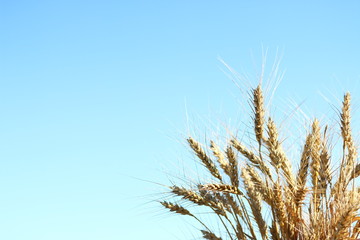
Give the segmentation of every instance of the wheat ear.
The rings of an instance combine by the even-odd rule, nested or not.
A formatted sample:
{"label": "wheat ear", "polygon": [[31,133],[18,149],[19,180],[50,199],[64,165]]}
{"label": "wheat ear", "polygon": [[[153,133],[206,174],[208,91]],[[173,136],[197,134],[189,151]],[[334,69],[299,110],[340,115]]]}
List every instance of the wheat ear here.
{"label": "wheat ear", "polygon": [[213,154],[216,158],[220,166],[227,175],[230,175],[229,163],[226,159],[226,157],[225,155],[217,145],[212,141],[210,141],[210,149],[212,150]]}
{"label": "wheat ear", "polygon": [[230,142],[233,147],[245,157],[248,159],[251,164],[260,170],[260,171],[265,173],[267,177],[271,179],[272,178],[269,167],[268,167],[262,159],[256,155],[237,140],[235,139],[231,139]]}
{"label": "wheat ear", "polygon": [[281,168],[283,172],[285,179],[287,182],[290,189],[294,189],[295,184],[294,175],[293,175],[290,162],[286,156],[284,151],[279,140],[278,132],[276,126],[274,122],[270,117],[267,125],[268,139],[266,142],[267,147],[269,152],[269,157],[273,166],[277,169],[277,171]]}
{"label": "wheat ear", "polygon": [[319,186],[321,189],[321,195],[324,196],[326,195],[327,185],[331,182],[330,163],[330,159],[331,157],[328,149],[326,131],[327,133],[327,126],[324,131],[324,134],[321,149],[320,158],[320,162],[319,181]]}
{"label": "wheat ear", "polygon": [[186,215],[193,216],[188,210],[181,206],[177,204],[172,203],[165,201],[161,202],[160,202],[164,207],[168,209],[172,212],[174,212],[182,215]]}
{"label": "wheat ear", "polygon": [[248,169],[246,168],[242,168],[241,174],[248,197],[248,201],[259,230],[263,239],[267,239],[267,225],[263,218],[261,214],[261,208],[262,210],[261,203],[263,199],[262,200],[261,194],[257,191],[251,176]]}
{"label": "wheat ear", "polygon": [[300,206],[305,198],[306,192],[306,179],[307,179],[310,160],[310,157],[312,149],[312,139],[313,135],[310,133],[309,135],[308,133],[303,149],[300,161],[300,166],[298,171],[297,184],[297,188],[295,196],[295,201],[297,206]]}
{"label": "wheat ear", "polygon": [[190,146],[196,154],[197,156],[202,162],[209,171],[214,177],[220,179],[218,180],[222,181],[222,178],[218,170],[212,160],[208,157],[203,149],[199,143],[192,138],[190,136],[187,140]]}
{"label": "wheat ear", "polygon": [[232,185],[236,188],[238,188],[239,184],[238,165],[237,157],[235,154],[235,153],[231,147],[232,146],[228,146],[226,150],[226,155],[228,159],[229,163],[229,175],[231,182]]}
{"label": "wheat ear", "polygon": [[259,86],[253,90],[253,103],[255,116],[254,121],[254,129],[256,138],[260,147],[262,142],[264,129],[264,118],[265,114],[264,105],[264,100],[262,92],[261,85],[257,85]]}
{"label": "wheat ear", "polygon": [[320,188],[319,184],[318,186],[319,181],[320,161],[321,163],[320,154],[322,142],[321,141],[321,136],[319,122],[316,118],[312,125],[312,136],[313,134],[312,148],[311,155],[312,161],[310,165],[311,178],[312,182],[313,192],[312,190],[313,204],[313,210],[318,211],[318,209],[320,202],[320,195],[318,191]]}
{"label": "wheat ear", "polygon": [[201,186],[201,189],[204,190],[219,192],[230,193],[238,195],[243,195],[243,194],[238,188],[231,185],[223,184],[206,184]]}

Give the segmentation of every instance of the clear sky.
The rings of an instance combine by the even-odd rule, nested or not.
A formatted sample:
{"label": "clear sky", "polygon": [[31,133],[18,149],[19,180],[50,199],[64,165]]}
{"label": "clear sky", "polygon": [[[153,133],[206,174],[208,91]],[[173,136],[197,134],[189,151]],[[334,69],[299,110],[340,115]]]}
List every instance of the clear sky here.
{"label": "clear sky", "polygon": [[[164,212],[153,200],[159,199],[164,188],[135,178],[170,184],[165,172],[177,172],[171,166],[179,166],[189,160],[181,139],[187,131],[187,118],[208,120],[213,115],[221,115],[222,120],[239,113],[239,91],[229,78],[219,58],[240,72],[253,74],[260,70],[262,48],[269,49],[269,63],[273,60],[277,50],[282,57],[280,68],[286,72],[277,92],[280,99],[295,99],[299,103],[303,101],[311,108],[310,114],[325,113],[330,109],[319,92],[332,99],[341,98],[344,91],[351,90],[355,97],[360,88],[360,1],[214,1],[106,1],[1,1],[0,8],[0,240],[100,240],[145,239],[150,240],[197,239],[197,233],[186,220]],[[203,123],[199,120],[193,120],[200,129]]]}

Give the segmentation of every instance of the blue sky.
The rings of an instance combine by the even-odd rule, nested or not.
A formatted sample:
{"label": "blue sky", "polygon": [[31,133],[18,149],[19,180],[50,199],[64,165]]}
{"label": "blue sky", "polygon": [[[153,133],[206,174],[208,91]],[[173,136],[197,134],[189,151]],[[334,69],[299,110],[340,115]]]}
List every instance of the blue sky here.
{"label": "blue sky", "polygon": [[167,173],[178,173],[176,167],[194,160],[189,158],[182,139],[187,133],[187,115],[201,131],[204,125],[209,126],[209,120],[231,123],[228,119],[237,119],[241,110],[239,104],[240,92],[228,77],[219,57],[235,69],[253,76],[261,69],[262,49],[269,49],[268,60],[270,67],[277,50],[281,57],[280,69],[286,72],[276,94],[277,103],[285,103],[289,98],[310,108],[308,114],[326,114],[333,111],[321,94],[336,102],[347,89],[353,92],[355,105],[360,83],[360,32],[360,1],[119,1],[63,1],[0,1],[0,239],[18,240],[143,239],[196,239],[198,235],[189,222],[165,212],[153,201],[161,198],[162,187],[136,178],[169,184]]}

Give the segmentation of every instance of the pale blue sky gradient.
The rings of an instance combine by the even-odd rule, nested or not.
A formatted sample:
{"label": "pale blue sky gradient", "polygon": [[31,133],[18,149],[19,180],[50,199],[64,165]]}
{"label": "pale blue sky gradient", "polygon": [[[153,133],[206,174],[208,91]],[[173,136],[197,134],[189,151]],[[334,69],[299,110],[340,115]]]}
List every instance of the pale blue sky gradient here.
{"label": "pale blue sky gradient", "polygon": [[[197,233],[186,220],[167,213],[150,200],[159,198],[158,192],[165,190],[156,185],[134,179],[138,178],[168,183],[164,168],[189,160],[179,138],[187,131],[186,108],[190,118],[208,119],[211,114],[227,116],[239,116],[238,90],[225,73],[219,57],[240,72],[255,73],[260,70],[262,48],[268,48],[270,64],[277,50],[282,57],[281,69],[287,71],[277,93],[281,99],[293,98],[314,108],[313,113],[320,113],[329,107],[318,92],[332,93],[339,99],[345,90],[359,91],[360,71],[360,1],[343,1],[92,1],[0,1],[0,240],[104,240],[145,239],[150,240],[197,239]],[[202,122],[197,120],[197,126],[201,128]]]}

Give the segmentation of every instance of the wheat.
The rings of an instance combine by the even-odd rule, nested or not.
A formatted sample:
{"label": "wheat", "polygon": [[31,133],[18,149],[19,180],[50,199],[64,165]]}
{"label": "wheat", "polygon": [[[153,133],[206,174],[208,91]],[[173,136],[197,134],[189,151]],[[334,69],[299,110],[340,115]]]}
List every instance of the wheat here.
{"label": "wheat", "polygon": [[253,90],[253,103],[255,116],[254,119],[254,125],[255,125],[254,129],[256,138],[259,144],[260,145],[261,145],[263,137],[264,127],[264,118],[265,114],[264,105],[264,100],[262,92],[261,85],[258,86],[258,87]]}
{"label": "wheat", "polygon": [[243,168],[241,174],[247,194],[249,198],[249,204],[252,211],[252,213],[257,224],[259,230],[263,239],[267,239],[267,225],[264,220],[262,215],[261,214],[261,208],[262,210],[261,204],[263,199],[262,199],[261,195],[257,190],[252,179],[252,175],[248,172],[252,171],[246,168]]}
{"label": "wheat", "polygon": [[192,215],[188,210],[183,207],[178,205],[179,204],[174,204],[169,202],[163,201],[164,202],[160,202],[164,207],[168,209],[172,212],[173,212],[183,215],[187,215],[192,216]]}
{"label": "wheat", "polygon": [[288,223],[287,218],[287,216],[285,206],[283,199],[282,187],[279,182],[276,182],[273,189],[273,196],[272,201],[273,201],[272,205],[276,213],[274,217],[276,217],[281,231],[283,235],[288,236],[286,227]]}
{"label": "wheat", "polygon": [[171,187],[172,193],[173,193],[178,196],[180,196],[184,199],[188,200],[196,204],[201,205],[206,205],[207,203],[207,201],[205,199],[195,192],[185,188],[176,186],[172,186],[174,187]]}
{"label": "wheat", "polygon": [[321,190],[322,195],[324,196],[326,192],[328,184],[331,182],[330,163],[330,155],[327,144],[326,134],[326,130],[325,129],[324,135],[324,139],[322,142],[320,157],[320,161],[319,178],[319,187]]}
{"label": "wheat", "polygon": [[350,123],[351,119],[350,114],[350,104],[351,98],[349,93],[346,93],[344,97],[342,111],[340,115],[341,127],[341,134],[343,138],[344,142],[344,145],[348,145],[351,140],[351,130]]}
{"label": "wheat", "polygon": [[229,163],[229,176],[232,184],[236,189],[239,185],[238,168],[238,164],[237,157],[235,154],[235,153],[231,147],[229,146],[226,150],[226,155],[228,159]]}
{"label": "wheat", "polygon": [[[317,119],[310,123],[300,154],[299,167],[295,177],[292,169],[291,160],[285,153],[282,142],[279,137],[278,129],[274,121],[270,118],[265,122],[264,99],[260,85],[252,91],[252,104],[254,125],[253,132],[257,142],[255,147],[248,144],[252,141],[242,143],[234,137],[230,137],[230,143],[223,151],[214,141],[210,141],[211,156],[207,154],[201,144],[191,137],[187,139],[190,147],[208,172],[214,177],[211,182],[202,181],[196,183],[198,188],[179,187],[175,185],[170,187],[170,195],[187,204],[182,206],[178,204],[166,201],[160,202],[165,208],[177,214],[190,216],[196,219],[206,229],[201,231],[203,239],[216,240],[222,240],[210,228],[208,224],[199,219],[195,213],[190,213],[184,206],[193,206],[198,208],[200,216],[208,215],[209,211],[219,220],[218,229],[224,239],[237,240],[342,240],[356,240],[360,234],[360,187],[355,187],[355,179],[360,176],[360,164],[356,162],[358,155],[357,148],[351,131],[350,94],[345,94],[340,115],[340,130],[343,148],[342,156],[337,156],[337,152],[332,149],[327,126],[323,127]],[[336,174],[330,168],[333,159],[341,163]],[[221,175],[218,169],[222,170],[226,174]],[[351,180],[353,184],[349,186]]]}
{"label": "wheat", "polygon": [[271,178],[271,175],[270,170],[266,165],[264,161],[258,156],[249,150],[237,140],[232,138],[230,142],[234,148],[238,151],[245,157],[249,160],[251,164],[259,169],[264,172],[265,172],[268,177]]}
{"label": "wheat", "polygon": [[191,137],[187,139],[190,146],[202,162],[208,169],[209,171],[214,177],[220,179],[218,180],[222,180],[221,176],[218,170],[212,160],[207,156],[205,152],[197,141],[196,141]]}
{"label": "wheat", "polygon": [[231,175],[230,174],[229,164],[227,160],[226,162],[226,157],[219,147],[212,141],[210,141],[210,147],[212,151],[214,156],[216,157],[218,162],[220,166],[227,175]]}
{"label": "wheat", "polygon": [[297,189],[295,195],[295,204],[296,204],[298,208],[300,204],[302,204],[305,197],[307,191],[306,188],[306,181],[307,179],[310,160],[311,153],[312,149],[312,142],[313,134],[309,134],[306,139],[303,149],[300,161],[300,165],[297,177]]}
{"label": "wheat", "polygon": [[230,185],[222,184],[206,184],[201,187],[201,189],[210,191],[214,191],[221,192],[230,193],[238,195],[243,195],[241,191],[236,187]]}
{"label": "wheat", "polygon": [[266,184],[261,178],[257,171],[251,166],[248,165],[246,169],[250,177],[251,181],[251,182],[257,193],[260,194],[262,200],[269,204],[269,206],[271,201],[270,194],[270,190],[268,186]]}
{"label": "wheat", "polygon": [[344,96],[342,111],[340,115],[341,129],[341,133],[343,140],[343,157],[341,166],[342,170],[341,169],[339,183],[342,187],[341,191],[345,189],[348,183],[354,176],[355,172],[353,171],[356,158],[357,158],[357,149],[352,138],[350,122],[351,122],[350,108],[350,104],[351,98],[349,93],[346,93]]}
{"label": "wheat", "polygon": [[320,188],[318,185],[320,166],[321,158],[320,160],[321,141],[321,135],[320,131],[319,122],[317,119],[315,119],[312,126],[312,132],[313,138],[311,155],[312,161],[310,167],[311,177],[313,190],[312,194],[313,200],[313,204],[314,210],[316,210],[317,212],[320,202],[320,197],[319,192],[318,192]]}
{"label": "wheat", "polygon": [[290,162],[286,156],[284,151],[279,140],[277,128],[274,122],[270,117],[267,125],[268,139],[266,142],[267,147],[269,152],[269,157],[273,166],[276,168],[277,172],[278,172],[280,168],[282,169],[285,179],[287,182],[289,187],[293,190],[295,183],[294,177],[292,171]]}

